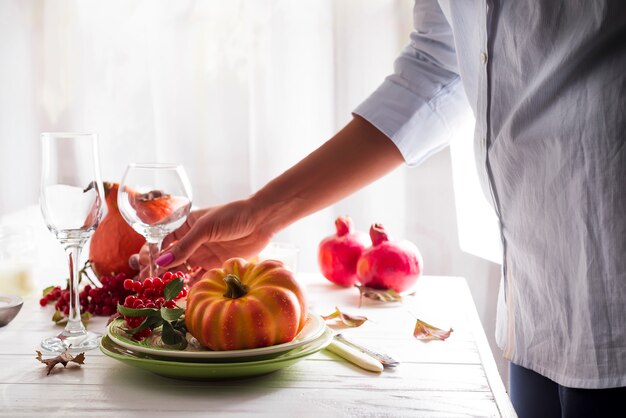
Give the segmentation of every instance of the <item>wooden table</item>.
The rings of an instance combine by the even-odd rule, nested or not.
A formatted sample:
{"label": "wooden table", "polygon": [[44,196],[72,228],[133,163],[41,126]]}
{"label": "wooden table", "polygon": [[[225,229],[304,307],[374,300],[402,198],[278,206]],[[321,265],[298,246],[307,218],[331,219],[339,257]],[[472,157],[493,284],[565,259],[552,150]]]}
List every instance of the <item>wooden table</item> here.
{"label": "wooden table", "polygon": [[[344,312],[368,316],[369,320],[361,327],[343,332],[353,339],[377,348],[384,348],[402,362],[400,366],[378,374],[365,371],[324,350],[288,368],[266,376],[226,382],[193,382],[168,379],[125,365],[105,356],[98,350],[86,352],[86,365],[56,371],[46,377],[45,366],[34,359],[40,340],[60,330],[50,323],[51,309],[41,309],[35,300],[28,300],[17,318],[9,325],[0,329],[0,417],[132,417],[252,416],[329,417],[388,417],[516,416],[499,376],[465,280],[457,277],[422,277],[413,296],[407,296],[402,303],[383,304],[365,300],[360,308],[358,289],[339,289],[316,274],[300,274],[299,279],[306,283],[312,308],[320,314],[330,314],[337,305]],[[423,343],[412,337],[416,317],[437,326],[455,328],[448,341]],[[104,319],[91,320],[90,330],[104,331]]]}

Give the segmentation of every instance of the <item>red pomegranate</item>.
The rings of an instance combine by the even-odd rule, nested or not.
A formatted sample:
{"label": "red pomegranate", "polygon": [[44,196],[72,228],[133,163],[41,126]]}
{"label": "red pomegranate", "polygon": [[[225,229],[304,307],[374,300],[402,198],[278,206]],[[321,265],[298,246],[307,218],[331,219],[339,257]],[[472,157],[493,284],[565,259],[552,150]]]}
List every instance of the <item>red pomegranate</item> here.
{"label": "red pomegranate", "polygon": [[91,239],[89,255],[94,272],[99,276],[115,273],[124,273],[129,277],[133,277],[137,272],[131,269],[128,262],[130,256],[139,252],[145,242],[144,238],[130,227],[120,213],[117,204],[117,196],[119,185],[115,183],[104,182],[104,187],[108,212],[98,226]]}
{"label": "red pomegranate", "polygon": [[340,217],[335,220],[336,231],[336,235],[329,236],[322,240],[319,246],[318,253],[318,261],[322,273],[327,279],[336,284],[347,287],[352,286],[358,281],[356,270],[357,262],[363,251],[368,246],[366,234],[359,232],[353,232],[353,224],[350,216]]}
{"label": "red pomegranate", "polygon": [[379,289],[392,289],[399,293],[412,287],[423,272],[423,259],[417,247],[409,241],[391,241],[382,225],[374,223],[369,231],[372,242],[372,247],[364,251],[357,264],[357,275],[362,285]]}

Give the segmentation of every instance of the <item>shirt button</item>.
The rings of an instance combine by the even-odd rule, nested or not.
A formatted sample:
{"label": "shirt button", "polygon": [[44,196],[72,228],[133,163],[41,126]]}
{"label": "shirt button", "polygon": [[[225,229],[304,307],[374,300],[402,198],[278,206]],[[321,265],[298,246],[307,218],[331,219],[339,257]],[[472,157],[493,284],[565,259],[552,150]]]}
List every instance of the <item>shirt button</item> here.
{"label": "shirt button", "polygon": [[487,62],[487,58],[488,58],[486,53],[484,52],[483,51],[480,55],[480,59],[482,64],[486,64]]}

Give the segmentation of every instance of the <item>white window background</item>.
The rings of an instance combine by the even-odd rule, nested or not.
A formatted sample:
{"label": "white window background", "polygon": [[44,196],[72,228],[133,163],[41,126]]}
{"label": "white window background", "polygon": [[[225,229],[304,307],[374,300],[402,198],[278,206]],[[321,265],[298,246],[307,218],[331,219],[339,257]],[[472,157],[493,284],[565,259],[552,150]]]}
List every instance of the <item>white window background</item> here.
{"label": "white window background", "polygon": [[[145,161],[177,162],[185,165],[192,181],[195,206],[208,206],[246,197],[323,143],[351,118],[350,113],[391,72],[393,60],[407,42],[411,26],[411,0],[181,0],[177,1],[79,0],[0,0],[0,215],[5,223],[32,223],[37,225],[41,243],[50,243],[40,252],[65,271],[63,253],[43,227],[37,205],[40,157],[39,134],[45,131],[85,131],[99,133],[103,180],[119,181],[127,163]],[[295,243],[300,249],[299,270],[316,271],[316,246],[324,236],[333,233],[335,216],[350,213],[358,228],[366,231],[373,222],[383,223],[394,237],[409,239],[419,246],[425,259],[425,274],[466,276],[492,346],[499,267],[491,262],[500,259],[493,216],[475,180],[472,149],[473,122],[469,116],[452,145],[415,169],[402,168],[348,198],[287,228],[275,239]]]}

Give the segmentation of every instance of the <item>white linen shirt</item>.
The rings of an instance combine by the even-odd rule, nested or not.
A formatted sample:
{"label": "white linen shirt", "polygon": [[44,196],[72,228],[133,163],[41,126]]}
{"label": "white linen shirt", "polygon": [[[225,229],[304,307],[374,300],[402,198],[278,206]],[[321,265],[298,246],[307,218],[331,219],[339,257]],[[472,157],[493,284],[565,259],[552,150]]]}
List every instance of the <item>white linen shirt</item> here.
{"label": "white linen shirt", "polygon": [[469,103],[476,118],[475,138],[479,175],[499,217],[504,251],[503,280],[498,304],[497,341],[509,360],[535,371],[566,387],[603,388],[626,386],[626,3],[622,0],[416,0],[414,10],[414,29],[410,44],[396,61],[393,74],[355,111],[393,140],[409,165],[417,164],[447,144],[458,116]]}

